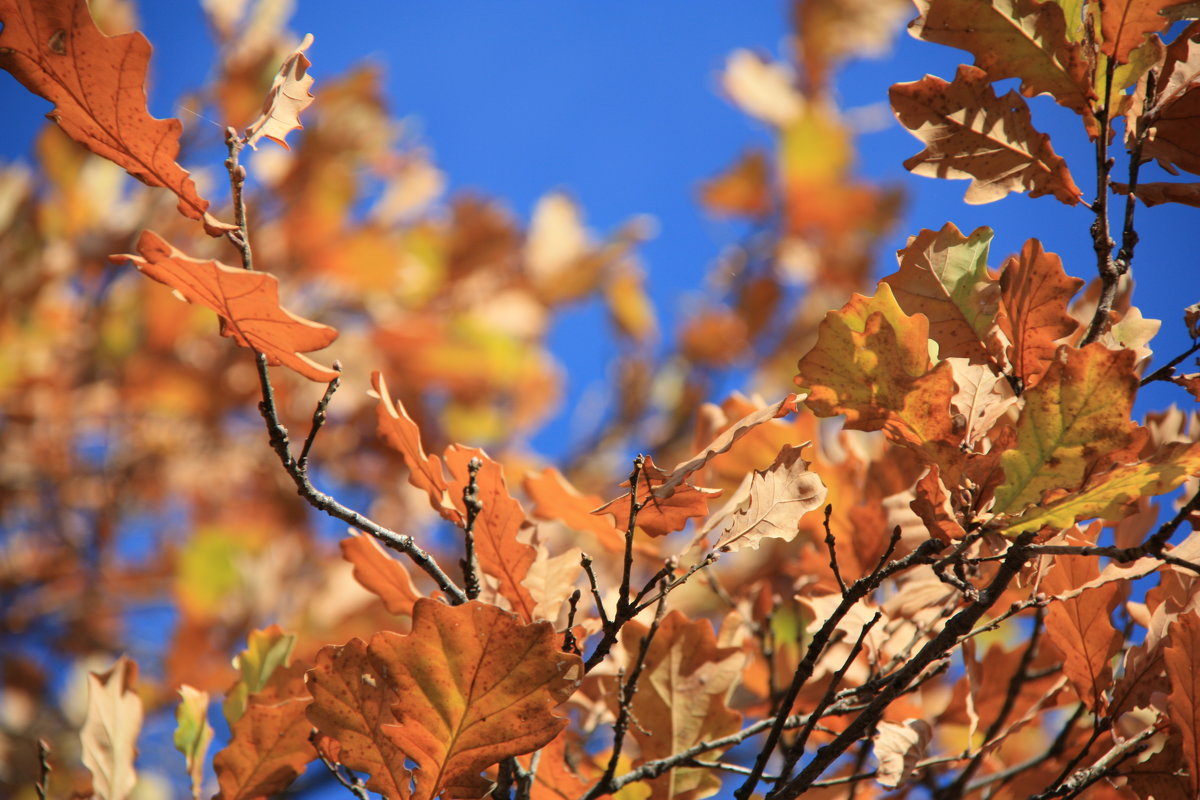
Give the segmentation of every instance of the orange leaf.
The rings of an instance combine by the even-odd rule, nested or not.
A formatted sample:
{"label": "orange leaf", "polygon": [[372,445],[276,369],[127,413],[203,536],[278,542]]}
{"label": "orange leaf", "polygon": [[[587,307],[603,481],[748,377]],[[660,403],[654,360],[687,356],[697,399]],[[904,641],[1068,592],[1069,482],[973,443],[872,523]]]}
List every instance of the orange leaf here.
{"label": "orange leaf", "polygon": [[353,565],[353,575],[360,584],[380,598],[389,613],[399,615],[411,615],[413,603],[422,596],[415,588],[407,571],[402,563],[388,555],[372,536],[364,535],[351,535],[339,543],[344,558]]}
{"label": "orange leaf", "polygon": [[1182,734],[1184,758],[1190,774],[1193,794],[1200,789],[1200,615],[1193,611],[1180,615],[1171,625],[1169,630],[1170,640],[1162,653],[1171,687],[1168,697],[1169,717],[1173,726]]}
{"label": "orange leaf", "polygon": [[133,687],[138,675],[137,663],[123,655],[110,669],[102,673],[89,673],[87,711],[80,734],[83,764],[91,771],[94,791],[101,800],[124,800],[134,789],[137,779],[134,763],[137,752],[136,743],[143,719],[142,702]]}
{"label": "orange leaf", "polygon": [[444,792],[455,798],[481,798],[491,786],[479,773],[504,759],[536,750],[555,738],[568,721],[551,710],[573,692],[583,674],[579,657],[561,652],[553,626],[547,622],[524,624],[514,615],[475,600],[454,608],[423,598],[414,605],[413,629],[408,636],[379,631],[371,640],[367,653],[395,698],[392,710],[397,722],[383,724],[381,730],[415,763],[413,800],[428,800]]}
{"label": "orange leaf", "polygon": [[293,53],[284,61],[269,90],[260,116],[247,128],[245,142],[252,147],[264,136],[276,142],[286,149],[290,149],[284,139],[290,131],[303,128],[298,115],[314,101],[310,91],[314,79],[306,71],[312,64],[303,53],[313,42],[313,35],[308,33]]}
{"label": "orange leaf", "polygon": [[1127,62],[1132,51],[1141,45],[1149,35],[1163,31],[1170,23],[1170,19],[1160,13],[1163,9],[1180,4],[1180,0],[1105,0],[1100,6],[1101,51],[1122,63]]}
{"label": "orange leaf", "polygon": [[712,212],[718,215],[760,217],[769,213],[772,205],[772,196],[770,168],[765,154],[759,150],[751,150],[743,155],[736,164],[718,176],[705,182],[701,188],[701,202]]}
{"label": "orange leaf", "polygon": [[286,699],[274,705],[252,703],[233,726],[230,744],[215,755],[213,763],[221,790],[217,800],[249,800],[279,793],[286,789],[316,755],[309,741],[310,726],[305,716],[305,711],[310,702],[307,697]]}
{"label": "orange leaf", "polygon": [[[573,800],[584,796],[590,785],[569,767],[566,749],[566,739],[572,732],[566,731],[541,749],[534,783],[531,789],[531,800]],[[529,767],[528,759],[522,759],[522,766]]]}
{"label": "orange leaf", "polygon": [[222,319],[221,333],[241,345],[263,353],[271,364],[283,364],[313,381],[328,382],[338,377],[338,372],[324,367],[301,353],[325,348],[337,338],[337,332],[332,328],[295,315],[280,307],[278,297],[278,282],[274,275],[230,267],[219,262],[188,257],[150,230],[142,232],[137,247],[141,257],[131,255],[109,256],[112,261],[130,260],[145,275],[176,290],[189,302],[200,304],[216,312]]}
{"label": "orange leaf", "polygon": [[939,477],[939,469],[933,465],[929,472],[918,481],[914,487],[915,498],[910,502],[910,507],[922,520],[930,534],[945,541],[954,541],[962,539],[966,534],[956,517],[949,502],[950,498]]}
{"label": "orange leaf", "polygon": [[1029,191],[1031,198],[1051,194],[1067,205],[1077,204],[1082,193],[1073,180],[1064,160],[1054,153],[1049,137],[1033,128],[1027,103],[1013,90],[998,99],[984,70],[962,64],[952,84],[929,74],[920,81],[893,85],[889,91],[892,107],[901,124],[926,144],[925,150],[903,162],[906,169],[922,176],[972,180],[964,199],[971,204],[989,203],[1002,198],[1009,193]]}
{"label": "orange leaf", "polygon": [[313,667],[308,673],[307,686],[313,700],[306,713],[308,719],[321,735],[329,740],[327,748],[329,755],[350,769],[367,773],[370,777],[366,787],[392,800],[407,800],[411,792],[410,785],[411,775],[404,765],[404,753],[382,730],[383,725],[398,722],[391,707],[398,699],[388,682],[387,674],[368,652],[365,643],[355,637],[343,646],[326,646],[319,651]]}
{"label": "orange leaf", "polygon": [[[1082,701],[1095,713],[1102,714],[1106,705],[1105,695],[1112,683],[1111,657],[1121,648],[1124,636],[1111,624],[1111,614],[1120,599],[1121,586],[1114,582],[1090,589],[1073,598],[1051,604],[1046,615],[1046,634],[1063,655],[1063,671]],[[1095,557],[1064,555],[1056,558],[1053,566],[1043,578],[1042,590],[1050,595],[1064,594],[1099,576],[1099,570]]]}
{"label": "orange leaf", "polygon": [[[718,647],[711,623],[705,619],[690,621],[680,611],[671,611],[662,621],[650,645],[632,706],[633,718],[638,721],[632,732],[640,747],[639,763],[672,756],[704,740],[714,739],[738,731],[742,716],[727,707],[726,699],[739,680],[745,660],[744,653],[738,647]],[[695,800],[712,794],[721,784],[710,770],[679,767],[649,782],[653,800]],[[630,622],[622,629],[621,638],[629,658],[627,669],[632,669],[648,627],[638,622]],[[605,693],[610,706],[615,708],[620,694],[612,690]]]}
{"label": "orange leaf", "polygon": [[136,32],[108,37],[95,26],[85,0],[0,0],[0,67],[8,71],[27,89],[55,104],[50,115],[70,137],[97,154],[114,162],[146,185],[166,188],[178,195],[178,211],[189,218],[202,221],[210,235],[218,236],[233,228],[206,214],[209,202],[199,196],[189,173],[176,163],[182,126],[178,119],[156,119],[148,113],[144,86],[151,48],[143,34]]}
{"label": "orange leaf", "polygon": [[462,492],[467,487],[469,478],[468,463],[475,457],[483,464],[476,477],[478,497],[483,507],[475,521],[473,531],[476,554],[481,571],[498,579],[500,593],[527,622],[533,620],[536,602],[522,582],[537,555],[535,548],[518,540],[518,534],[527,521],[520,503],[509,494],[501,466],[486,455],[482,450],[453,445],[445,451],[446,464],[453,478],[449,491],[465,517],[465,507],[462,503]]}
{"label": "orange leaf", "polygon": [[600,545],[611,552],[621,553],[625,547],[623,532],[617,529],[609,517],[593,515],[591,510],[602,504],[604,499],[596,495],[583,495],[557,470],[552,467],[546,467],[541,474],[527,473],[522,482],[527,496],[535,502],[531,514],[538,519],[556,519],[575,531],[585,531],[594,535]]}
{"label": "orange leaf", "polygon": [[[679,473],[667,473],[655,466],[652,457],[647,456],[637,485],[637,499],[642,506],[637,515],[637,525],[649,536],[656,537],[682,530],[690,519],[708,515],[708,500],[721,494],[720,490],[695,487],[682,481],[681,476],[678,483],[672,482]],[[612,514],[617,528],[627,531],[631,514],[630,493],[627,492],[592,511],[597,515]],[[630,486],[627,480],[621,486]]]}
{"label": "orange leaf", "polygon": [[426,454],[420,439],[420,431],[401,403],[391,398],[382,374],[376,370],[371,377],[373,387],[379,398],[377,409],[378,435],[401,454],[409,471],[409,483],[429,495],[432,507],[450,522],[461,526],[463,518],[447,491],[447,484],[440,459],[436,456]]}
{"label": "orange leaf", "polygon": [[1001,319],[1001,325],[1010,341],[1009,358],[1016,376],[1022,380],[1024,389],[1030,389],[1048,368],[1060,342],[1076,330],[1078,323],[1068,312],[1069,301],[1083,284],[1082,280],[1065,275],[1060,258],[1055,254],[1045,252],[1037,239],[1030,239],[1024,245],[1019,256],[1010,257],[1003,265],[1000,278],[1001,298],[1005,314]]}

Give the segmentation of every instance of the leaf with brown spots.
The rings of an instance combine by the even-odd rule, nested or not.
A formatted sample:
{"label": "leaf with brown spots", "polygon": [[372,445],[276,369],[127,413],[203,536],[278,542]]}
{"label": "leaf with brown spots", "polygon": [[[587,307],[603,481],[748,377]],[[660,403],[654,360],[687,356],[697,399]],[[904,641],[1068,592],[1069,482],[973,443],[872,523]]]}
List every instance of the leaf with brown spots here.
{"label": "leaf with brown spots", "polygon": [[145,89],[146,76],[151,47],[144,36],[137,32],[108,37],[98,29],[84,0],[0,0],[0,65],[30,91],[55,104],[50,115],[69,136],[93,152],[113,162],[147,185],[166,188],[178,196],[178,211],[186,217],[202,221],[209,235],[219,236],[234,228],[207,214],[208,201],[200,197],[190,176],[176,161],[182,127],[178,119],[156,119],[148,113]]}
{"label": "leaf with brown spots", "polygon": [[903,162],[905,167],[919,176],[972,180],[964,198],[967,203],[979,204],[997,201],[1011,192],[1029,191],[1032,198],[1050,194],[1069,206],[1077,204],[1081,195],[1063,159],[1055,153],[1048,136],[1034,129],[1026,103],[1014,90],[997,99],[986,71],[962,64],[952,84],[929,74],[919,81],[892,85],[889,92],[892,108],[901,124],[926,144],[925,150]]}

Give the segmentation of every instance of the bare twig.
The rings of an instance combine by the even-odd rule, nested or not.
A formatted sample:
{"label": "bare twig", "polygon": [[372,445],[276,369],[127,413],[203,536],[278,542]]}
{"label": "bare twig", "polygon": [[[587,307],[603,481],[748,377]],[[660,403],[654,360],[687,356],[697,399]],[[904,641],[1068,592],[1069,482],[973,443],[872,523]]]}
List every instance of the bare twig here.
{"label": "bare twig", "polygon": [[1145,747],[1148,740],[1159,732],[1157,726],[1150,726],[1137,734],[1116,744],[1103,756],[1087,768],[1078,770],[1059,782],[1051,789],[1036,796],[1031,800],[1046,800],[1057,797],[1075,797],[1089,786],[1101,779],[1113,773],[1121,762],[1134,755]]}
{"label": "bare twig", "polygon": [[1106,62],[1104,101],[1096,113],[1100,129],[1095,141],[1095,166],[1097,182],[1096,198],[1091,206],[1095,218],[1091,227],[1093,246],[1097,261],[1097,268],[1101,281],[1101,292],[1092,318],[1080,343],[1081,347],[1096,341],[1108,325],[1120,278],[1128,267],[1124,264],[1113,260],[1112,249],[1115,244],[1111,236],[1108,214],[1108,195],[1110,187],[1110,175],[1113,163],[1108,154],[1109,134],[1111,123],[1110,110],[1116,60],[1109,57]]}
{"label": "bare twig", "polygon": [[1166,381],[1171,380],[1174,375],[1174,368],[1190,356],[1200,351],[1200,340],[1196,340],[1190,348],[1161,367],[1156,369],[1139,382],[1139,388],[1143,387],[1152,382],[1161,380]]}
{"label": "bare twig", "polygon": [[39,738],[36,743],[38,756],[38,772],[37,779],[35,783],[35,791],[39,800],[46,800],[48,787],[49,778],[52,768],[49,759],[51,749],[49,743],[43,738]]}
{"label": "bare twig", "polygon": [[841,592],[846,592],[847,588],[846,584],[840,572],[837,560],[835,540],[830,527],[830,520],[832,512],[832,504],[827,504],[824,511],[824,516],[823,523],[825,534],[825,541],[829,554],[830,565]]}
{"label": "bare twig", "polygon": [[[394,532],[344,505],[316,488],[291,452],[289,433],[280,420],[265,354],[256,351],[256,364],[262,399],[258,405],[267,429],[270,445],[297,489],[297,493],[315,508],[372,536],[388,547],[407,556],[421,569],[456,603],[465,602],[466,596],[431,555],[416,545],[412,537]],[[226,141],[230,154],[225,163],[229,174],[237,229],[229,232],[226,237],[239,249],[243,269],[253,270],[253,253],[251,248],[243,190],[247,172],[239,162],[239,154],[244,145],[234,129],[228,129]]]}
{"label": "bare twig", "polygon": [[[327,409],[335,392],[339,388],[341,380],[340,376],[329,383],[321,399],[315,408],[309,433],[305,440],[299,457],[297,461],[297,468],[301,471],[307,473],[308,459],[312,447],[318,433],[327,420]],[[335,371],[340,373],[342,369],[340,361],[334,360],[332,367]]]}
{"label": "bare twig", "polygon": [[468,463],[468,482],[462,494],[465,511],[464,534],[464,557],[460,562],[464,578],[464,586],[467,597],[472,600],[478,597],[480,586],[478,574],[478,562],[476,554],[474,538],[474,528],[476,520],[483,509],[483,504],[479,498],[477,477],[484,463],[477,457],[472,457]]}
{"label": "bare twig", "polygon": [[569,597],[569,608],[568,617],[564,634],[562,651],[568,653],[572,653],[576,655],[580,655],[580,649],[577,641],[574,635],[573,629],[578,609],[578,603],[581,598],[581,590],[575,589]]}

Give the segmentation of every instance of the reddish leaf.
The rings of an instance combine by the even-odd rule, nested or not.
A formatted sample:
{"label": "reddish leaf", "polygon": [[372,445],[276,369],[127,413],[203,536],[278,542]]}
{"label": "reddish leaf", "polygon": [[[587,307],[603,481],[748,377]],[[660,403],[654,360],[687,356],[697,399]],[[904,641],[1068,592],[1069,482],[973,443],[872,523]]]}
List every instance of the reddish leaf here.
{"label": "reddish leaf", "polygon": [[313,667],[308,673],[307,686],[313,700],[306,713],[309,721],[328,742],[324,746],[331,757],[348,768],[369,774],[367,788],[393,800],[407,800],[411,792],[411,773],[404,767],[405,754],[382,729],[383,725],[394,724],[398,721],[391,708],[398,698],[389,684],[387,675],[367,651],[365,643],[356,638],[341,646],[326,646],[319,651]]}
{"label": "reddish leaf", "polygon": [[1048,367],[1060,341],[1075,331],[1079,324],[1068,312],[1068,303],[1083,284],[1082,280],[1067,276],[1057,255],[1045,252],[1037,239],[1029,239],[1018,256],[1010,257],[1003,265],[1000,278],[1001,298],[1005,313],[1001,323],[1010,341],[1009,358],[1016,376],[1022,380],[1025,389],[1031,388]]}
{"label": "reddish leaf", "polygon": [[1122,63],[1127,62],[1132,51],[1141,45],[1149,35],[1163,31],[1170,23],[1170,19],[1160,13],[1163,9],[1180,4],[1181,0],[1105,0],[1100,6],[1101,51]]}
{"label": "reddish leaf", "polygon": [[178,195],[180,213],[192,219],[202,220],[207,231],[216,237],[233,228],[207,214],[208,201],[200,197],[188,172],[176,163],[182,126],[178,119],[156,119],[148,113],[144,86],[151,48],[144,36],[137,32],[108,37],[96,27],[85,0],[1,0],[0,5],[0,67],[8,71],[29,90],[56,105],[50,115],[70,137],[97,154],[116,163],[146,185],[166,188]]}
{"label": "reddish leaf", "polygon": [[[571,731],[565,731],[541,749],[534,783],[531,789],[531,800],[575,800],[585,794],[589,786],[568,764],[566,748],[566,740],[571,735]],[[521,758],[522,765],[529,769],[529,758]]]}
{"label": "reddish leaf", "polygon": [[548,466],[539,474],[527,473],[523,480],[523,488],[534,504],[531,514],[539,519],[556,519],[575,531],[585,531],[593,534],[600,545],[611,552],[620,553],[624,548],[623,532],[616,528],[610,517],[594,515],[590,512],[603,503],[601,496],[581,494],[557,469]]}
{"label": "reddish leaf", "polygon": [[305,697],[287,699],[274,705],[252,703],[233,726],[230,744],[215,755],[213,762],[220,788],[219,800],[249,800],[279,793],[288,787],[316,755],[309,741],[310,726],[304,714],[310,700]]}
{"label": "reddish leaf", "polygon": [[905,161],[903,166],[921,176],[972,180],[964,198],[971,204],[993,202],[1012,192],[1030,191],[1031,198],[1051,194],[1069,206],[1078,203],[1081,193],[1062,158],[1055,154],[1048,136],[1033,129],[1027,104],[1015,91],[997,99],[991,88],[987,73],[975,67],[961,65],[952,84],[930,75],[917,82],[896,84],[888,91],[892,107],[901,124],[926,144],[926,149]]}
{"label": "reddish leaf", "polygon": [[[376,633],[367,649],[372,662],[396,698],[391,710],[398,722],[382,724],[382,731],[415,763],[413,800],[428,800],[444,792],[463,798],[481,797],[491,785],[479,773],[506,758],[535,750],[551,741],[568,722],[551,711],[574,691],[583,672],[579,657],[561,652],[553,626],[546,622],[522,624],[514,614],[474,601],[453,608],[425,598],[415,603],[412,633],[404,636],[390,632]],[[356,672],[346,677],[347,682],[362,680]]]}
{"label": "reddish leaf", "polygon": [[[1186,183],[1152,182],[1138,184],[1135,195],[1147,206],[1151,207],[1170,202],[1195,207],[1200,207],[1200,183]],[[1114,182],[1112,186],[1114,191],[1121,194],[1128,194],[1128,184]]]}
{"label": "reddish leaf", "polygon": [[340,374],[301,354],[326,347],[336,339],[338,333],[332,328],[297,316],[280,307],[278,297],[278,280],[271,274],[233,268],[216,261],[190,258],[148,229],[142,233],[137,246],[142,257],[130,255],[110,256],[114,262],[129,260],[145,275],[178,291],[187,301],[205,306],[221,316],[221,333],[241,345],[265,354],[269,363],[285,365],[313,381],[330,382]]}
{"label": "reddish leaf", "polygon": [[378,433],[381,438],[401,454],[409,471],[409,482],[415,487],[427,493],[433,508],[449,521],[461,525],[463,518],[447,490],[447,484],[441,461],[437,456],[426,454],[421,443],[420,431],[401,403],[392,399],[381,372],[376,371],[372,373],[372,385],[379,399],[377,409]]}
{"label": "reddish leaf", "polygon": [[527,521],[520,503],[509,494],[501,466],[490,458],[482,450],[453,445],[445,451],[446,464],[453,478],[449,490],[465,517],[466,512],[462,500],[463,490],[467,487],[469,478],[468,464],[475,457],[483,464],[476,477],[478,498],[483,507],[474,522],[473,535],[478,563],[482,571],[498,580],[500,593],[526,622],[533,620],[536,603],[523,581],[536,557],[536,548],[518,539],[518,534]]}
{"label": "reddish leaf", "polygon": [[[1195,174],[1200,174],[1200,144],[1197,140],[1197,116],[1200,111],[1200,86],[1194,84],[1175,99],[1155,111],[1151,137],[1146,141],[1142,151],[1144,158],[1157,160],[1174,173],[1174,166]],[[1163,189],[1163,199],[1172,199],[1188,195],[1185,184],[1180,188],[1168,183],[1171,189]],[[1150,184],[1150,190],[1139,185],[1137,194],[1141,197],[1144,191],[1151,196],[1157,195],[1156,184]]]}
{"label": "reddish leaf", "polygon": [[[642,506],[637,515],[637,526],[653,538],[684,529],[689,519],[706,516],[708,512],[708,501],[721,494],[720,490],[700,488],[681,482],[672,482],[677,473],[667,473],[655,466],[651,457],[647,456],[637,485],[637,497]],[[611,514],[620,530],[627,530],[631,514],[630,493],[626,493],[592,511],[596,515]],[[628,480],[621,486],[630,486]]]}
{"label": "reddish leaf", "polygon": [[399,615],[411,615],[413,603],[422,596],[415,588],[407,571],[402,563],[388,555],[372,536],[364,535],[351,535],[339,543],[344,558],[353,565],[353,575],[360,584],[380,598],[389,613]]}
{"label": "reddish leaf", "polygon": [[262,114],[247,128],[245,142],[252,147],[264,136],[289,149],[285,139],[289,132],[303,127],[299,120],[299,114],[314,101],[310,91],[314,79],[306,71],[312,64],[303,53],[313,42],[313,34],[307,34],[299,46],[284,62],[275,78],[264,103]]}
{"label": "reddish leaf", "polygon": [[[1079,697],[1094,712],[1100,715],[1106,708],[1106,693],[1112,685],[1111,659],[1121,647],[1123,636],[1111,624],[1111,614],[1121,597],[1121,587],[1116,583],[1109,583],[1089,590],[1073,598],[1051,604],[1046,616],[1046,633],[1063,656],[1063,670]],[[1049,595],[1063,595],[1099,576],[1096,558],[1067,555],[1057,557],[1052,568],[1042,579],[1042,590]]]}
{"label": "reddish leaf", "polygon": [[1200,616],[1194,610],[1180,615],[1170,626],[1170,640],[1163,652],[1163,658],[1172,689],[1168,697],[1169,717],[1173,727],[1182,734],[1184,760],[1187,765],[1193,793],[1200,791]]}
{"label": "reddish leaf", "polygon": [[921,518],[930,534],[946,541],[959,540],[967,534],[956,518],[949,502],[950,498],[942,484],[937,467],[933,466],[928,473],[919,480],[914,488],[915,498],[909,503],[912,510]]}
{"label": "reddish leaf", "polygon": [[83,764],[91,771],[94,792],[102,800],[124,800],[134,789],[138,779],[134,764],[137,752],[136,744],[143,717],[142,702],[134,688],[138,672],[137,663],[123,655],[110,669],[102,673],[89,673],[87,711],[80,734]]}

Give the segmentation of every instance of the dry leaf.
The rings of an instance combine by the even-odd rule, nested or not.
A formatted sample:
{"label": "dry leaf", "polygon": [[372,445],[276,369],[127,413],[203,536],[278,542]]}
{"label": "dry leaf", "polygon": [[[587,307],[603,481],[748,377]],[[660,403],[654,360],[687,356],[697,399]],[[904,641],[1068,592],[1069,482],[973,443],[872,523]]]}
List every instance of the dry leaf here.
{"label": "dry leaf", "polygon": [[136,744],[143,717],[142,701],[134,690],[138,672],[137,663],[123,655],[110,669],[102,673],[89,673],[87,713],[80,734],[83,762],[92,775],[93,792],[102,800],[123,800],[131,794],[138,780],[134,765],[137,752]]}
{"label": "dry leaf", "polygon": [[913,771],[917,763],[923,758],[933,734],[932,726],[923,719],[908,719],[901,723],[883,720],[878,723],[876,733],[872,738],[873,752],[879,764],[875,779],[886,788],[897,788]]}
{"label": "dry leaf", "polygon": [[754,471],[749,488],[748,503],[732,515],[730,523],[714,547],[718,551],[734,552],[744,547],[756,548],[764,536],[790,542],[798,533],[801,516],[824,505],[827,491],[819,476],[807,470],[809,463],[800,457],[805,445],[795,446],[785,445],[769,469]]}
{"label": "dry leaf", "polygon": [[254,148],[263,137],[271,139],[286,149],[290,149],[285,140],[288,133],[303,127],[298,115],[314,101],[310,91],[314,78],[306,72],[312,64],[303,52],[313,43],[313,34],[307,34],[297,48],[283,63],[275,78],[264,103],[262,113],[246,130],[245,143]]}
{"label": "dry leaf", "polygon": [[354,534],[339,543],[344,559],[352,564],[354,578],[364,587],[379,597],[389,613],[399,615],[411,615],[413,603],[422,596],[414,586],[407,570],[401,562],[387,554],[374,538],[365,534]]}

